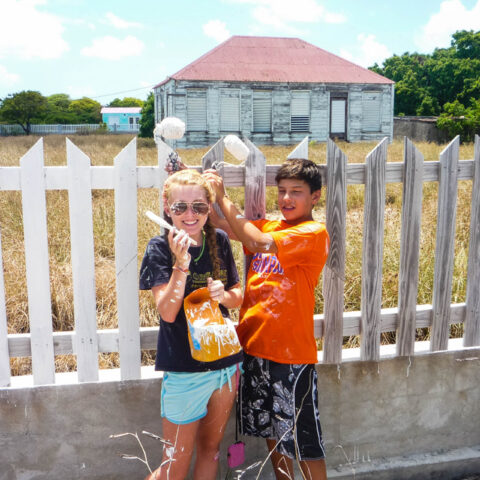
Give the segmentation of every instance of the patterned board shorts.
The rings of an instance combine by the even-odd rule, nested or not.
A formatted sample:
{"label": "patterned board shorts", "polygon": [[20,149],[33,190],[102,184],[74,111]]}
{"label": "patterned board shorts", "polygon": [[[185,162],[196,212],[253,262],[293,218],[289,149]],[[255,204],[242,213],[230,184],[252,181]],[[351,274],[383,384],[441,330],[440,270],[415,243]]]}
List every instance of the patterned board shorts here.
{"label": "patterned board shorts", "polygon": [[238,415],[241,434],[273,439],[277,440],[277,451],[290,458],[301,460],[317,460],[325,458],[325,452],[322,438],[318,407],[317,373],[314,365],[308,364],[281,364],[273,361],[251,356],[244,353],[243,373],[241,381],[241,388],[239,394],[239,410]]}

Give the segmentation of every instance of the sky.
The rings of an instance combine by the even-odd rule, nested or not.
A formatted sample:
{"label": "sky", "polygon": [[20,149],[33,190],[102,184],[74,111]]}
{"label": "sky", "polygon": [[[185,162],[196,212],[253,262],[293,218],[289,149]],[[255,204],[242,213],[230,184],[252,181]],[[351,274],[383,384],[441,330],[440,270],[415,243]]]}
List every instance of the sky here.
{"label": "sky", "polygon": [[74,99],[87,96],[105,105],[115,98],[134,97],[145,100],[153,87],[233,35],[250,35],[299,38],[364,67],[378,63],[395,54],[400,55],[406,52],[432,53],[434,49],[450,46],[451,34],[460,29],[480,31],[480,0],[367,0],[148,0],[0,0],[0,98],[24,90],[35,90],[46,96],[64,92]]}

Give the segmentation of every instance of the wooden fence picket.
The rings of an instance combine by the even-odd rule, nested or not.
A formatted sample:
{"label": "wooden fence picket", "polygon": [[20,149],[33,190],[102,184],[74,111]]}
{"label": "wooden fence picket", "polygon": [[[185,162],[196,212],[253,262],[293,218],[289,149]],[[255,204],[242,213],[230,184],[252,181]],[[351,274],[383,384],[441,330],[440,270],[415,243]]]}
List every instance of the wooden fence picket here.
{"label": "wooden fence picket", "polygon": [[10,363],[8,339],[8,333],[6,309],[3,267],[2,248],[2,232],[0,227],[0,387],[6,387],[10,385]]}
{"label": "wooden fence picket", "polygon": [[434,273],[433,300],[431,342],[431,351],[444,350],[448,349],[448,341],[450,325],[450,311],[454,257],[455,227],[458,182],[457,175],[457,169],[459,154],[459,145],[460,137],[458,136],[440,153],[440,165],[438,195],[436,242]]}
{"label": "wooden fence picket", "polygon": [[405,138],[404,147],[404,167],[405,171],[403,183],[403,198],[401,222],[400,260],[399,277],[399,297],[398,301],[399,317],[397,332],[397,354],[401,356],[413,355],[416,329],[416,309],[419,273],[419,261],[422,203],[424,158],[409,139]]}
{"label": "wooden fence picket", "polygon": [[309,137],[307,136],[288,154],[287,159],[308,159],[309,155]]}
{"label": "wooden fence picket", "polygon": [[381,309],[382,277],[384,224],[385,196],[385,179],[388,138],[384,138],[366,158],[366,166],[363,241],[361,309],[362,315],[361,330],[361,359],[377,361],[380,355]]}
{"label": "wooden fence picket", "polygon": [[74,300],[75,338],[74,348],[76,353],[78,378],[80,382],[93,381],[98,381],[99,372],[98,365],[98,350],[95,283],[95,262],[93,228],[90,158],[85,154],[67,138],[67,151],[69,210],[70,222],[71,254]]}
{"label": "wooden fence picket", "polygon": [[27,285],[31,342],[32,368],[34,385],[55,383],[55,375],[52,320],[47,225],[43,149],[43,142],[41,138],[20,160],[22,200]]}
{"label": "wooden fence picket", "polygon": [[468,347],[480,345],[480,138],[477,134],[475,137],[474,162],[474,176],[472,188],[470,234],[467,279],[466,306],[465,326],[464,339],[464,346]]}
{"label": "wooden fence picket", "polygon": [[326,225],[330,238],[330,247],[328,259],[324,271],[323,291],[324,301],[324,349],[323,362],[339,364],[342,359],[343,325],[344,299],[345,267],[346,232],[346,169],[347,157],[335,144],[330,138],[327,144],[327,174]]}
{"label": "wooden fence picket", "polygon": [[[224,177],[224,137],[221,137],[207,152],[202,158],[202,171],[215,167],[218,174],[222,177]],[[213,207],[219,218],[225,218],[219,207],[218,204],[214,203]]]}
{"label": "wooden fence picket", "polygon": [[137,257],[138,253],[137,236],[137,187],[136,164],[136,139],[133,139],[114,160],[115,178],[115,249],[117,295],[121,380],[139,379],[141,374],[140,321],[138,287],[138,266]]}

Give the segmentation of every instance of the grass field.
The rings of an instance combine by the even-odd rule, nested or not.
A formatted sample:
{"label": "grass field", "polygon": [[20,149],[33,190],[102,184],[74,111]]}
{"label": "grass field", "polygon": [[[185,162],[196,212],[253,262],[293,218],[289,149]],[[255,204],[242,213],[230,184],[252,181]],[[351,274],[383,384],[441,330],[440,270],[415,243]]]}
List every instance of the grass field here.
{"label": "grass field", "polygon": [[[0,222],[9,334],[29,332],[21,201],[21,192],[0,192]],[[55,331],[68,331],[74,328],[68,209],[68,194],[64,191],[48,191],[47,196],[48,225],[53,323]],[[113,191],[95,190],[93,194],[93,209],[95,244],[97,312],[98,329],[117,328],[114,247],[114,214]],[[360,310],[362,240],[363,218],[363,185],[350,185],[347,194],[347,256],[345,294],[345,310],[350,311]],[[386,197],[382,307],[396,307],[398,300],[399,245],[402,192],[402,184],[388,184]],[[432,302],[437,200],[437,183],[424,183],[418,304],[428,304]],[[459,185],[452,303],[464,302],[467,264],[470,215],[471,181],[461,181]],[[68,137],[89,156],[93,165],[113,165],[113,159],[133,137],[126,135],[84,135]],[[18,166],[20,159],[39,138],[23,137],[0,137],[0,166]],[[45,165],[54,166],[66,164],[65,136],[45,136]],[[347,154],[349,163],[363,163],[367,154],[375,147],[376,143],[360,143],[352,144],[339,142],[339,147]],[[147,241],[158,232],[156,226],[140,214],[138,218],[138,260],[140,264]],[[150,292],[140,292],[141,326],[152,326],[158,323]],[[138,139],[138,165],[156,165],[157,159],[156,147],[152,139]],[[151,190],[138,190],[139,212],[157,209],[158,192]],[[269,164],[281,164],[293,147],[261,147]],[[417,143],[417,147],[428,161],[438,160],[444,145]],[[178,151],[183,161],[189,165],[198,165],[208,148]],[[30,373],[31,365],[29,358],[11,359],[13,376]],[[388,148],[388,162],[398,162],[403,160],[403,141],[394,141]],[[56,371],[75,370],[75,357],[71,355],[56,356]],[[310,146],[310,158],[318,163],[325,163],[326,145],[312,142]],[[277,217],[275,187],[267,187],[267,214]],[[100,355],[100,368],[118,367],[118,354]],[[239,207],[243,209],[243,188],[231,188],[229,193]],[[460,149],[460,159],[473,159],[473,144],[463,144]],[[324,220],[325,193],[314,215],[316,219]],[[316,314],[323,311],[320,281],[316,293]],[[243,264],[240,244],[233,242],[234,253],[240,268]],[[457,337],[463,334],[462,325],[452,326],[451,336]],[[359,346],[358,336],[345,339],[345,346]],[[154,352],[143,352],[144,364],[153,362]],[[383,335],[382,342],[394,342],[396,333]],[[428,338],[428,329],[418,330],[418,338]],[[234,163],[234,159],[227,155],[225,160]]]}

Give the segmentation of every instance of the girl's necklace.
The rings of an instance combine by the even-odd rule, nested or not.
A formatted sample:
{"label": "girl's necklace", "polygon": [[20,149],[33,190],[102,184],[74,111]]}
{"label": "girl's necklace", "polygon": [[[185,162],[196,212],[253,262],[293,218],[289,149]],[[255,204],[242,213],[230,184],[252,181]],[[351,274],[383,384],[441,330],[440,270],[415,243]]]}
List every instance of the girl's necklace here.
{"label": "girl's necklace", "polygon": [[196,264],[201,258],[204,252],[205,246],[205,234],[202,230],[202,247],[199,255],[197,256],[199,257],[194,258],[194,263]]}

